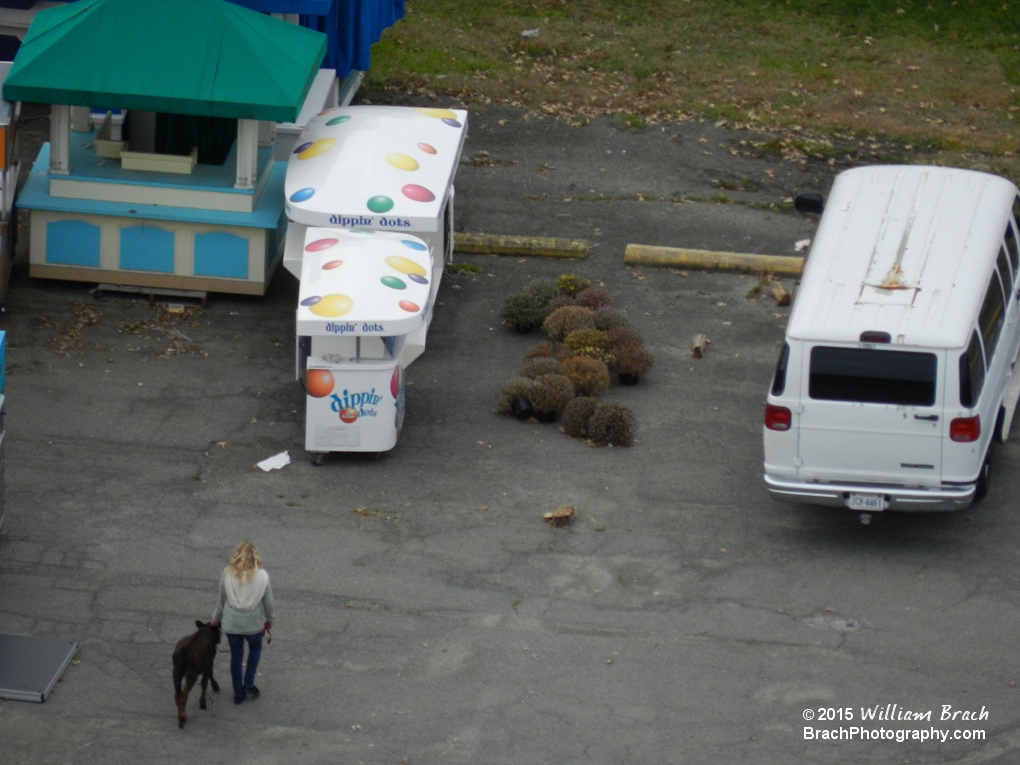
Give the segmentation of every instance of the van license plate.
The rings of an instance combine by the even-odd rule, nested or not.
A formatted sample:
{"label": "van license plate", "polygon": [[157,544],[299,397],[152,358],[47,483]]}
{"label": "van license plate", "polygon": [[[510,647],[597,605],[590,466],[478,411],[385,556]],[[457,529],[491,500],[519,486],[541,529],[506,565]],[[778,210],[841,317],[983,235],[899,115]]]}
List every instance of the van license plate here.
{"label": "van license plate", "polygon": [[852,510],[860,510],[873,512],[886,510],[887,506],[885,496],[881,494],[871,494],[851,493],[846,501],[848,508]]}

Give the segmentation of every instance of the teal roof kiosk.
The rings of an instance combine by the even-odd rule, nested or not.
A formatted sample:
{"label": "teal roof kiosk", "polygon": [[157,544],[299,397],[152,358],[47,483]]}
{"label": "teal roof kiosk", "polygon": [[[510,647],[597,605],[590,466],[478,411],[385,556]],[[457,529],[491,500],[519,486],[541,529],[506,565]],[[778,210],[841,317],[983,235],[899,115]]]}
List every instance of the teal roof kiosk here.
{"label": "teal roof kiosk", "polygon": [[[51,104],[50,140],[41,148],[18,199],[18,207],[30,211],[29,272],[30,276],[92,282],[103,286],[204,294],[208,291],[263,295],[281,258],[286,231],[283,192],[285,164],[275,159],[276,123],[297,120],[328,48],[325,35],[222,0],[93,0],[50,8],[36,13],[2,89],[6,100]],[[114,135],[108,119],[94,126],[91,110],[127,110],[126,136]]]}

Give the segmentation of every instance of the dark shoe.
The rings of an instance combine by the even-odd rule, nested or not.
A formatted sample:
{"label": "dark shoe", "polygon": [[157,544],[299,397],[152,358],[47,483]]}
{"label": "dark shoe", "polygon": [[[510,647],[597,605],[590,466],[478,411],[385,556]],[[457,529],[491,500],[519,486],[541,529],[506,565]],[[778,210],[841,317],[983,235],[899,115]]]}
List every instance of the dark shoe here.
{"label": "dark shoe", "polygon": [[255,685],[245,688],[245,695],[251,698],[256,700],[260,695],[260,691]]}
{"label": "dark shoe", "polygon": [[243,695],[234,696],[234,701],[235,705],[240,704],[244,702],[246,698],[246,695],[242,694]]}

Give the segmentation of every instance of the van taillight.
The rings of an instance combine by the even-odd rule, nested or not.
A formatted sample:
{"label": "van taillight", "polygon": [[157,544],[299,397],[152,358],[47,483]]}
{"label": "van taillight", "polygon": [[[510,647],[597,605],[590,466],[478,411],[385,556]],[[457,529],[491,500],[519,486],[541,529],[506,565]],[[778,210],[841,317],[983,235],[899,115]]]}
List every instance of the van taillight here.
{"label": "van taillight", "polygon": [[956,418],[951,421],[950,426],[950,439],[957,442],[972,442],[978,440],[981,434],[980,421],[979,416],[964,418]]}
{"label": "van taillight", "polygon": [[778,431],[786,431],[790,429],[792,421],[792,414],[790,409],[766,403],[764,423],[767,428]]}

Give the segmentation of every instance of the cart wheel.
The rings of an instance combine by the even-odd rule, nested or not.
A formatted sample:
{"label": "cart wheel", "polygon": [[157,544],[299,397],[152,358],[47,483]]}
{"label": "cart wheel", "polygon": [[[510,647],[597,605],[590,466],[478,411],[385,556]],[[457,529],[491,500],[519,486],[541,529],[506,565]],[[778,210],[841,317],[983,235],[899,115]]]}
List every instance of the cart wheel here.
{"label": "cart wheel", "polygon": [[325,457],[324,453],[315,453],[312,458],[312,464],[315,466],[322,466],[324,462],[324,457]]}

